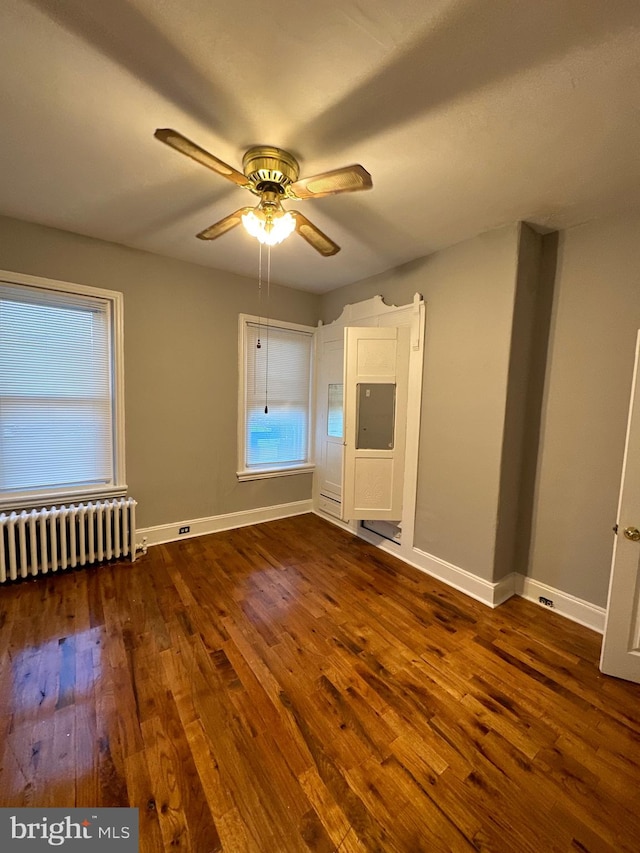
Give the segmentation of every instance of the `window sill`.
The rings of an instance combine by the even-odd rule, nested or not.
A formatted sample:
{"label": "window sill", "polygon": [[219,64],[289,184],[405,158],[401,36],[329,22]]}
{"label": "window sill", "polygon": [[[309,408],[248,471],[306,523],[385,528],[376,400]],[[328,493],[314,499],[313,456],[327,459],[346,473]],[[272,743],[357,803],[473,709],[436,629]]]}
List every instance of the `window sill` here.
{"label": "window sill", "polygon": [[66,506],[117,498],[125,496],[127,491],[127,485],[118,487],[109,487],[79,490],[70,490],[58,492],[24,494],[5,497],[0,497],[0,512],[18,511],[27,509],[57,506]]}
{"label": "window sill", "polygon": [[237,477],[240,482],[254,480],[293,475],[298,474],[311,473],[316,468],[313,463],[306,464],[268,468],[254,469],[250,470],[246,469],[237,472]]}

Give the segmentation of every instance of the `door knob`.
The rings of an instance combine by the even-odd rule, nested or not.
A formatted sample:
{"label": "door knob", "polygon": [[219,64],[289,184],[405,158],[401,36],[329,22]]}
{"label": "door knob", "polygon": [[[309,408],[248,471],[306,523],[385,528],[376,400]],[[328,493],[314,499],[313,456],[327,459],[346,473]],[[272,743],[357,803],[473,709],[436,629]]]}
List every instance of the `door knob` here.
{"label": "door knob", "polygon": [[635,527],[627,527],[624,531],[624,536],[628,539],[634,541],[640,541],[640,530]]}

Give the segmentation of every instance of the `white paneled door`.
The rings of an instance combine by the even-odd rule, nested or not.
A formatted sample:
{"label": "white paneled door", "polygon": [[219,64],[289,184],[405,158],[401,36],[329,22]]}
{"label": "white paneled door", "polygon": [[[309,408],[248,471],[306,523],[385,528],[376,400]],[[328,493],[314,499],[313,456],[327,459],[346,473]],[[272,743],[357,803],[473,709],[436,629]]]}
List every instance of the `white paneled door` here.
{"label": "white paneled door", "polygon": [[409,349],[409,327],[349,327],[345,328],[344,405],[344,456],[342,492],[342,519],[397,520],[402,518],[407,412]]}
{"label": "white paneled door", "polygon": [[619,502],[617,520],[617,532],[614,545],[607,612],[600,666],[604,673],[640,683],[640,364],[640,331],[637,345]]}

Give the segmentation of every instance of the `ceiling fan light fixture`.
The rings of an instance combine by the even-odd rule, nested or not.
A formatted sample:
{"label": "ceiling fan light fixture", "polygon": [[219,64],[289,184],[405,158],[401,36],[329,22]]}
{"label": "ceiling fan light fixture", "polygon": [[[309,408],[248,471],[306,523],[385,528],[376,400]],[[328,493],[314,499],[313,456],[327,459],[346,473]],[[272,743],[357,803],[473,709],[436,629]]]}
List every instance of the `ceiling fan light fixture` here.
{"label": "ceiling fan light fixture", "polygon": [[256,208],[242,207],[197,234],[198,239],[215,240],[242,223],[249,234],[265,244],[274,245],[283,241],[294,231],[322,256],[329,257],[340,251],[340,247],[299,211],[287,212],[280,206],[283,199],[302,200],[370,189],[372,185],[371,175],[360,164],[354,164],[300,179],[298,161],[290,152],[271,146],[253,146],[243,156],[243,174],[171,128],[158,128],[153,135],[160,141],[182,154],[203,165],[222,177],[260,197],[260,203]]}
{"label": "ceiling fan light fixture", "polygon": [[280,214],[270,215],[266,214],[259,207],[242,215],[242,222],[247,232],[261,243],[272,246],[280,243],[288,237],[295,230],[295,220],[291,213],[281,210]]}

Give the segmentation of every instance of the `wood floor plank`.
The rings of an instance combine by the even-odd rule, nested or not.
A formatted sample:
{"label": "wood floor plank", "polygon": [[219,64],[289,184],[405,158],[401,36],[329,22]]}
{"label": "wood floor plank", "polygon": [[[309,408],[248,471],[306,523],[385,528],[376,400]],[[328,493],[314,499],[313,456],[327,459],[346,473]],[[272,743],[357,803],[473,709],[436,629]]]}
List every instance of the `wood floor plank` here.
{"label": "wood floor plank", "polygon": [[130,806],[140,809],[141,853],[182,850],[186,853],[427,853],[445,851],[637,853],[640,834],[640,686],[605,677],[598,671],[599,635],[517,597],[493,611],[313,515],[307,515],[154,547],[132,565],[122,561],[78,572],[65,571],[0,588],[0,806]]}
{"label": "wood floor plank", "polygon": [[5,801],[9,802],[15,807],[26,807],[31,805],[32,799],[31,795],[32,783],[23,770],[18,758],[9,733],[9,718],[0,721],[2,725],[1,729],[2,737],[0,741],[0,778],[3,783],[4,790],[3,795]]}
{"label": "wood floor plank", "polygon": [[474,850],[473,846],[459,826],[428,797],[423,796],[423,791],[416,781],[394,757],[381,764],[373,758],[350,770],[347,775],[349,782],[370,813],[379,815],[383,825],[396,827],[392,837],[385,837],[385,850],[431,850],[443,853],[453,850]]}
{"label": "wood floor plank", "polygon": [[170,695],[167,695],[165,704],[161,711],[162,717],[151,718],[142,724],[145,747],[144,752],[152,781],[152,795],[158,815],[161,833],[167,850],[200,850],[204,853],[213,853],[222,849],[219,836],[204,794],[201,782],[189,748],[187,738]]}

